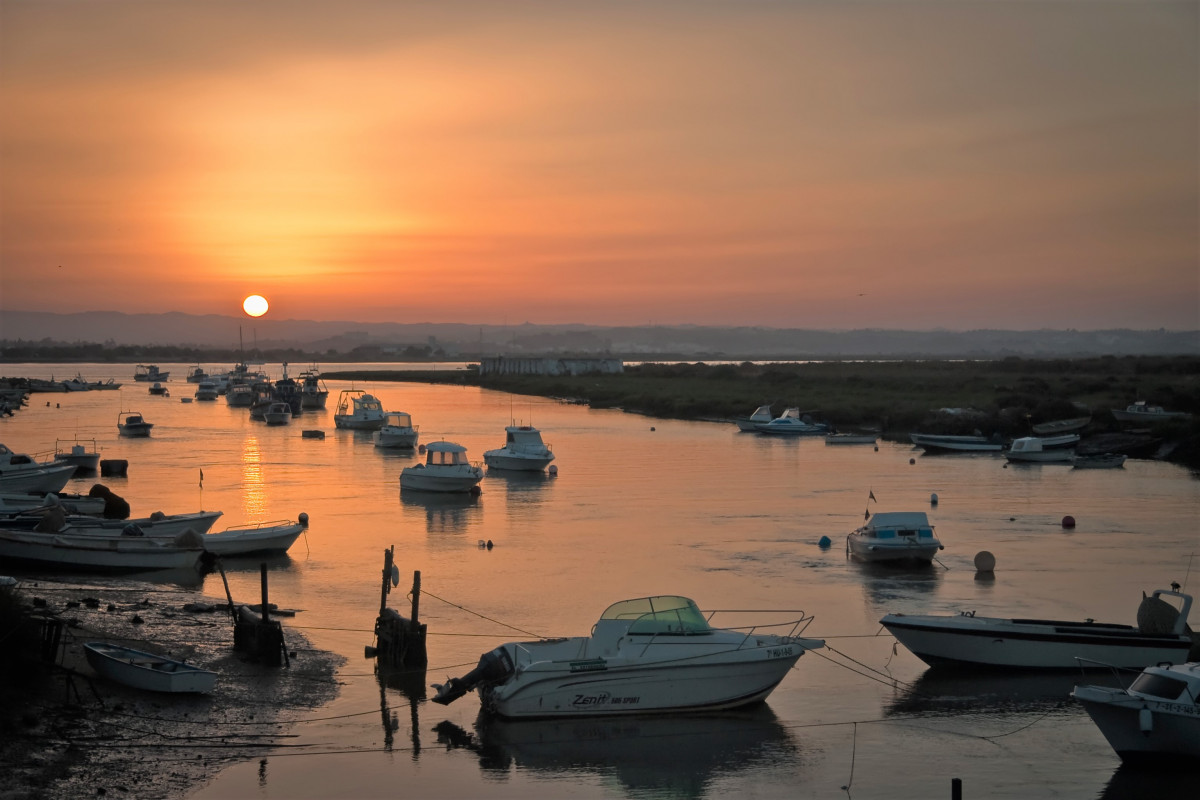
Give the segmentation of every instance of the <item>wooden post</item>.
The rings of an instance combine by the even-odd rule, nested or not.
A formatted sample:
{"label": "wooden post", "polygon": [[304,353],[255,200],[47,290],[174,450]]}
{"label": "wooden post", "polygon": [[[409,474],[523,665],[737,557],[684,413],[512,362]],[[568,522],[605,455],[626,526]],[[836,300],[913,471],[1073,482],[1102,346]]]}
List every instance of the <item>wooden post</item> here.
{"label": "wooden post", "polygon": [[959,778],[952,778],[952,800],[962,800],[962,780]]}
{"label": "wooden post", "polygon": [[412,591],[412,607],[410,627],[415,630],[419,627],[419,602],[421,582],[421,575],[420,571],[414,571],[414,579]]}
{"label": "wooden post", "polygon": [[267,563],[260,563],[261,583],[261,610],[262,620],[264,624],[269,622],[269,612]]}
{"label": "wooden post", "polygon": [[386,602],[391,586],[391,577],[393,565],[393,556],[394,546],[384,551],[384,563],[382,577],[382,582],[380,612],[381,615],[386,607]]}
{"label": "wooden post", "polygon": [[215,562],[222,579],[227,597],[228,603],[228,608],[232,619],[236,624],[237,618],[237,614],[228,583],[226,575],[224,572],[222,562],[219,556],[217,556]]}

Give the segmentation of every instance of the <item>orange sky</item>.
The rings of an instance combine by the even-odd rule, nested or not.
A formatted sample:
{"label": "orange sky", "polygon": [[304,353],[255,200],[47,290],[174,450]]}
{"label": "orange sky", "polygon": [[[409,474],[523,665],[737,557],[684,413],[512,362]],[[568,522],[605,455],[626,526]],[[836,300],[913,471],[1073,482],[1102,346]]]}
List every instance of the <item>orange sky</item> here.
{"label": "orange sky", "polygon": [[264,294],[274,318],[413,322],[757,325],[808,328],[1200,328],[1200,6],[1195,2],[851,2],[659,0],[640,2],[214,2],[173,3],[0,0],[0,309],[238,314],[245,294]]}

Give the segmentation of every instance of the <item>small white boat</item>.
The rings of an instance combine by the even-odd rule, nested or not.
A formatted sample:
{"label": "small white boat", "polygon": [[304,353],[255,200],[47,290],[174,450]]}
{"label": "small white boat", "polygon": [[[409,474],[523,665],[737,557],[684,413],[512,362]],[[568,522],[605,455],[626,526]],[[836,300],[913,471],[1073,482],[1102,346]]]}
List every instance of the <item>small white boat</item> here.
{"label": "small white boat", "polygon": [[259,523],[252,525],[231,527],[219,532],[209,533],[203,536],[203,546],[208,552],[225,557],[234,557],[254,555],[277,555],[284,554],[304,532],[307,526],[307,519],[302,515],[300,522],[285,520]]}
{"label": "small white boat", "polygon": [[929,453],[958,452],[997,452],[1003,449],[1003,444],[989,439],[981,435],[948,435],[913,433],[909,435],[913,444],[922,448]]}
{"label": "small white boat", "polygon": [[0,493],[51,493],[61,491],[76,472],[76,465],[57,462],[39,462],[29,455],[14,452],[4,445],[0,443]]}
{"label": "small white boat", "polygon": [[[1044,439],[1039,437],[1022,437],[1014,440],[1005,455],[1006,459],[1011,462],[1038,463],[1051,463],[1072,464],[1075,457],[1075,451],[1071,449],[1056,448],[1047,446]],[[1072,434],[1076,442],[1079,437]]]}
{"label": "small white boat", "polygon": [[[200,511],[181,514],[165,514],[158,511],[147,517],[123,519],[108,519],[96,516],[72,514],[62,516],[54,531],[70,535],[82,535],[172,538],[187,531],[203,534],[210,530],[218,518],[223,515],[221,511]],[[0,518],[0,529],[19,530],[33,530],[46,527],[48,514],[33,512],[25,512]]]}
{"label": "small white boat", "polygon": [[169,390],[162,384],[157,382],[148,388],[148,394],[156,396],[169,396]]}
{"label": "small white boat", "polygon": [[218,385],[214,382],[206,379],[197,383],[197,387],[193,395],[197,401],[215,401],[219,396],[219,390]]}
{"label": "small white boat", "polygon": [[139,412],[122,412],[119,414],[117,427],[120,435],[128,437],[149,437],[154,424],[147,422]]}
{"label": "small white boat", "polygon": [[483,470],[468,461],[465,447],[452,442],[438,441],[426,445],[426,463],[403,468],[399,480],[402,489],[436,492],[470,492],[476,489],[483,477]]}
{"label": "small white boat", "polygon": [[0,493],[0,515],[11,515],[55,507],[59,507],[69,514],[91,515],[95,516],[103,513],[105,505],[105,497],[65,493]]}
{"label": "small white boat", "polygon": [[329,392],[320,377],[320,372],[314,367],[301,373],[301,405],[302,409],[316,410],[325,408]]}
{"label": "small white boat", "polygon": [[404,412],[387,412],[382,426],[371,434],[374,447],[381,448],[412,449],[417,445],[418,437],[418,427],[413,425],[411,415]]}
{"label": "small white boat", "polygon": [[825,436],[825,444],[830,445],[859,444],[875,444],[878,438],[878,434],[831,433]]}
{"label": "small white boat", "polygon": [[218,673],[200,668],[174,659],[104,642],[88,642],[83,645],[89,665],[101,676],[133,688],[151,691],[171,693],[209,693],[213,691]]}
{"label": "small white boat", "polygon": [[289,423],[292,418],[292,408],[287,402],[271,402],[262,412],[263,420],[269,425],[281,425]]}
{"label": "small white boat", "polygon": [[1184,412],[1178,412],[1166,411],[1162,406],[1154,405],[1149,405],[1144,401],[1139,401],[1127,406],[1125,410],[1112,409],[1111,413],[1116,420],[1123,422],[1148,423],[1155,423],[1176,420],[1185,420],[1190,418],[1191,414]]}
{"label": "small white boat", "polygon": [[556,458],[551,448],[543,442],[540,431],[532,426],[510,425],[505,428],[506,442],[502,448],[486,451],[484,455],[485,464],[491,469],[500,469],[522,471],[542,471]]}
{"label": "small white boat", "polygon": [[1076,686],[1071,694],[1084,708],[1105,738],[1123,762],[1193,770],[1200,766],[1200,661],[1172,665],[1160,664],[1146,666],[1127,689],[1092,685]]}
{"label": "small white boat", "polygon": [[56,441],[56,447],[54,461],[60,463],[71,464],[76,467],[76,475],[97,472],[101,455],[94,439],[91,440],[91,448],[75,439],[68,448],[63,446],[62,441]]}
{"label": "small white boat", "polygon": [[225,396],[227,405],[231,407],[240,407],[249,408],[253,406],[257,397],[257,393],[252,385],[244,383],[230,383],[226,391]]}
{"label": "small white boat", "polygon": [[0,558],[44,568],[93,573],[134,572],[198,569],[205,550],[192,540],[178,544],[160,538],[120,536],[99,536],[87,533],[76,534],[46,533],[32,531],[0,529]]}
{"label": "small white boat", "polygon": [[770,422],[774,418],[772,414],[770,405],[763,405],[754,410],[749,416],[736,418],[734,420],[740,431],[748,432],[752,432],[756,431],[758,425],[764,425]]}
{"label": "small white boat", "polygon": [[1127,458],[1126,454],[1116,453],[1104,453],[1091,455],[1076,455],[1072,463],[1074,468],[1081,469],[1087,468],[1092,469],[1107,469],[1122,468]]}
{"label": "small white boat", "polygon": [[709,622],[716,612],[702,613],[691,599],[677,596],[658,596],[623,601],[610,606],[594,625],[590,635],[507,643],[483,655],[474,671],[436,686],[434,701],[444,705],[477,688],[484,711],[510,718],[576,717],[722,710],[763,702],[806,651],[823,647],[824,641],[799,637],[813,617],[806,616],[783,623],[742,628],[714,628]]}
{"label": "small white boat", "polygon": [[869,562],[901,562],[910,561],[930,563],[943,546],[934,535],[933,528],[925,512],[879,512],[870,517],[866,523],[847,536],[847,548],[850,555],[859,560]]}
{"label": "small white boat", "polygon": [[789,436],[827,434],[830,427],[824,423],[815,423],[802,419],[798,408],[787,408],[780,416],[765,423],[756,424],[755,429],[759,434]]}
{"label": "small white boat", "polygon": [[1159,601],[1163,595],[1179,598],[1181,606],[1170,632],[1143,632],[1135,626],[1084,621],[982,617],[970,612],[955,616],[888,614],[879,621],[906,647],[930,666],[982,667],[1020,669],[1073,669],[1110,665],[1126,668],[1139,668],[1159,662],[1177,663],[1186,660],[1192,644],[1186,625],[1192,597],[1172,590],[1156,590],[1150,600]]}
{"label": "small white boat", "polygon": [[361,390],[342,390],[335,410],[334,421],[337,428],[357,430],[377,430],[384,424],[385,413],[380,402],[376,397]]}
{"label": "small white boat", "polygon": [[75,378],[62,381],[64,388],[69,392],[89,391],[93,388],[91,383],[85,379],[78,372]]}

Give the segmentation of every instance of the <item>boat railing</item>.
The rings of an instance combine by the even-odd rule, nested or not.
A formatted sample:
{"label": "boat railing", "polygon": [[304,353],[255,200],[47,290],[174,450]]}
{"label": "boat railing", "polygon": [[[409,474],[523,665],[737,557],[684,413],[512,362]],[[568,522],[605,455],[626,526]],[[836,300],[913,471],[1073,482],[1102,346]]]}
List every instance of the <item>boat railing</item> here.
{"label": "boat railing", "polygon": [[266,521],[255,523],[229,526],[224,529],[226,531],[240,531],[257,530],[294,525],[298,523],[289,519],[281,519],[283,520]]}
{"label": "boat railing", "polygon": [[[711,610],[706,613],[706,618],[711,627],[719,627],[713,624],[714,617],[718,614],[730,615],[737,614],[754,614],[758,615],[773,614],[799,614],[799,617],[779,622],[769,623],[759,623],[748,626],[734,626],[720,625],[722,629],[740,632],[744,631],[747,640],[756,634],[768,633],[791,638],[799,637],[804,632],[814,619],[814,615],[808,614],[803,610],[797,609],[740,609],[736,610]],[[778,633],[785,628],[787,633]]]}
{"label": "boat railing", "polygon": [[[1142,668],[1134,668],[1122,667],[1106,662],[1076,656],[1075,660],[1082,676],[1086,678],[1088,670],[1104,669],[1108,670],[1116,681],[1123,689],[1128,690],[1129,686],[1136,677],[1142,673]],[[1125,677],[1129,678],[1127,682]]]}

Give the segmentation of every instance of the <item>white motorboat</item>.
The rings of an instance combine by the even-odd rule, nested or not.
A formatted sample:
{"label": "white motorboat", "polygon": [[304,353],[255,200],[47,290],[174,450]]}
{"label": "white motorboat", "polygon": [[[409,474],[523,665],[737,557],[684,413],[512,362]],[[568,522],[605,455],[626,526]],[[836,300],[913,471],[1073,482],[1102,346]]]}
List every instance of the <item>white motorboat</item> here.
{"label": "white motorboat", "polygon": [[231,383],[227,388],[225,395],[227,405],[231,407],[248,408],[253,406],[257,398],[257,393],[252,385],[244,383]]}
{"label": "white motorboat", "polygon": [[748,432],[752,432],[756,431],[756,426],[768,424],[773,418],[770,405],[762,405],[757,408],[748,417],[739,417],[734,420],[740,431]]}
{"label": "white motorboat", "polygon": [[1127,459],[1126,454],[1116,453],[1101,453],[1103,454],[1085,455],[1076,455],[1072,462],[1074,467],[1078,469],[1086,468],[1103,469],[1121,468]]}
{"label": "white motorboat", "polygon": [[209,533],[202,537],[204,549],[216,555],[226,557],[234,557],[254,555],[277,555],[284,554],[304,532],[307,527],[307,518],[302,514],[300,521],[283,520],[231,527],[221,531]]}
{"label": "white motorboat", "polygon": [[436,687],[435,702],[446,704],[477,688],[484,711],[504,717],[566,717],[668,713],[729,709],[760,702],[767,697],[806,651],[823,647],[824,641],[799,637],[813,617],[805,616],[783,623],[742,628],[714,628],[709,622],[716,612],[702,613],[691,599],[677,596],[658,596],[621,601],[606,609],[587,636],[507,643],[483,655],[474,671]]}
{"label": "white motorboat", "polygon": [[101,676],[133,688],[166,693],[209,693],[213,691],[218,673],[200,668],[181,661],[106,642],[88,642],[83,645],[88,664]]}
{"label": "white motorboat", "polygon": [[335,427],[356,430],[377,430],[384,424],[385,414],[381,403],[376,397],[361,390],[341,390],[334,416]]}
{"label": "white motorboat", "polygon": [[404,412],[387,412],[382,426],[371,434],[374,447],[381,448],[412,449],[417,445],[418,437],[418,427],[413,425],[411,415]]}
{"label": "white motorboat", "polygon": [[[1058,463],[1071,465],[1075,457],[1075,450],[1048,446],[1043,438],[1037,437],[1022,437],[1014,440],[1005,455],[1006,459],[1011,462],[1038,463]],[[1078,435],[1071,434],[1077,442]]]}
{"label": "white motorboat", "polygon": [[31,511],[0,518],[0,529],[13,530],[37,530],[75,535],[104,535],[108,536],[172,538],[187,531],[203,534],[209,531],[218,518],[223,514],[219,511],[203,511],[180,514],[165,514],[159,511],[147,517],[124,519],[108,519],[89,515],[65,514],[59,516],[44,512]]}
{"label": "white motorboat", "polygon": [[169,371],[160,371],[156,365],[144,365],[138,364],[135,369],[135,381],[142,382],[146,382],[167,381],[169,377]]}
{"label": "white motorboat", "polygon": [[197,387],[193,395],[197,401],[215,401],[219,396],[219,389],[217,383],[206,379],[197,383]]}
{"label": "white motorboat", "polygon": [[289,423],[292,418],[292,408],[290,404],[285,402],[272,402],[266,406],[262,413],[263,420],[269,425],[281,425]]}
{"label": "white motorboat", "polygon": [[1003,444],[989,439],[981,435],[947,435],[916,433],[911,433],[910,438],[914,445],[921,447],[928,453],[973,452],[997,452],[1003,449]]}
{"label": "white motorboat", "polygon": [[824,423],[814,423],[809,420],[803,419],[798,408],[787,408],[780,416],[765,423],[756,424],[755,431],[762,434],[788,436],[826,434],[829,430],[829,426]]}
{"label": "white motorboat", "polygon": [[504,447],[484,452],[484,462],[491,469],[500,469],[522,471],[542,471],[556,458],[551,448],[543,442],[540,431],[532,426],[510,425],[505,428],[506,440]]}
{"label": "white motorboat", "polygon": [[426,462],[405,468],[401,472],[399,480],[402,489],[436,492],[470,492],[476,490],[483,477],[483,469],[467,460],[466,447],[451,442],[437,441],[426,446]]}
{"label": "white motorboat", "polygon": [[301,373],[301,404],[303,409],[319,410],[325,408],[329,392],[321,379],[318,370],[314,367]]}
{"label": "white motorboat", "polygon": [[61,491],[77,470],[74,464],[54,462],[39,462],[29,455],[14,452],[4,445],[0,443],[0,493],[49,493]]}
{"label": "white motorboat", "polygon": [[1173,596],[1182,602],[1170,631],[1155,631],[1163,626],[1146,625],[1147,631],[1128,625],[1078,621],[982,617],[970,612],[955,616],[887,614],[880,623],[921,660],[932,666],[944,666],[1028,669],[1073,669],[1111,665],[1126,668],[1140,668],[1159,662],[1179,663],[1186,660],[1192,644],[1186,625],[1192,597],[1172,590],[1156,590],[1150,600],[1160,601],[1162,596]]}
{"label": "white motorboat", "polygon": [[183,534],[178,543],[160,538],[128,536],[100,536],[84,533],[76,535],[0,529],[0,559],[41,567],[86,572],[138,572],[158,570],[198,569],[205,551],[195,540],[199,535]]}
{"label": "white motorboat", "polygon": [[121,412],[118,417],[117,427],[120,435],[128,437],[149,437],[154,424],[146,421],[141,413],[137,412]]}
{"label": "white motorboat", "polygon": [[80,373],[77,373],[76,377],[62,381],[62,384],[67,392],[74,392],[89,391],[93,388],[91,383],[84,379]]}
{"label": "white motorboat", "polygon": [[847,550],[851,556],[861,561],[874,562],[890,561],[895,562],[931,562],[943,545],[934,535],[933,527],[925,512],[880,512],[870,516],[864,525],[847,535]]}
{"label": "white motorboat", "polygon": [[91,449],[76,439],[68,447],[64,447],[61,441],[56,442],[54,461],[58,463],[73,464],[76,468],[76,475],[97,472],[100,459],[100,453],[94,439],[91,440]]}
{"label": "white motorboat", "polygon": [[1160,664],[1146,666],[1127,688],[1088,685],[1075,687],[1071,694],[1081,704],[1122,761],[1128,763],[1194,769],[1200,766],[1200,661],[1172,665]]}
{"label": "white motorboat", "polygon": [[53,507],[59,507],[69,514],[94,515],[102,515],[106,502],[104,497],[75,494],[49,493],[0,493],[0,515],[12,515],[47,509]]}
{"label": "white motorboat", "polygon": [[1116,420],[1123,422],[1146,423],[1156,423],[1175,420],[1185,420],[1191,418],[1191,413],[1167,411],[1161,406],[1148,404],[1144,401],[1139,401],[1127,406],[1125,410],[1112,409],[1111,413]]}

